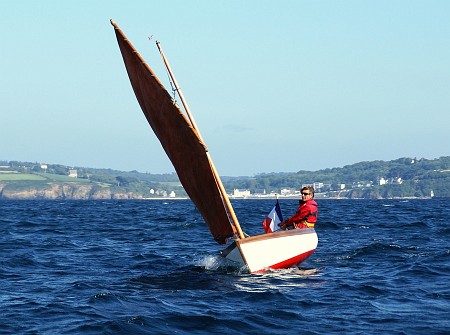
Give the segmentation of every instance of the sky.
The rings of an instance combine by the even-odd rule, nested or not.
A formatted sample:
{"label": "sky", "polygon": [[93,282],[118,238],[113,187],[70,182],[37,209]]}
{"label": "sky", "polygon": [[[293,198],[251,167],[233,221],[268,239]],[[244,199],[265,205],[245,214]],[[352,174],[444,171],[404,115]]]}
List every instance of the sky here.
{"label": "sky", "polygon": [[141,112],[129,82],[110,20],[115,21],[165,85],[171,87],[154,41],[159,41],[188,103],[220,176],[252,176],[260,173],[310,171],[343,166],[363,161],[391,160],[403,157],[432,159],[450,155],[450,20],[450,1],[381,0],[317,1],[296,0],[288,1],[248,0],[100,1],[0,0],[0,29],[2,36],[0,61],[0,159],[154,173],[172,173],[174,169]]}

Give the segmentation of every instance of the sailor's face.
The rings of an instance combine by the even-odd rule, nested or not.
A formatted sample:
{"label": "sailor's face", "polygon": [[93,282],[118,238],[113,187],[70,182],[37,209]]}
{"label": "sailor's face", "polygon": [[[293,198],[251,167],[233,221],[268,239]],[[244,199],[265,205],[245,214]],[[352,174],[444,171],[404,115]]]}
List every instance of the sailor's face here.
{"label": "sailor's face", "polygon": [[301,196],[302,194],[302,200],[307,200],[311,198],[312,194],[310,191],[302,191]]}

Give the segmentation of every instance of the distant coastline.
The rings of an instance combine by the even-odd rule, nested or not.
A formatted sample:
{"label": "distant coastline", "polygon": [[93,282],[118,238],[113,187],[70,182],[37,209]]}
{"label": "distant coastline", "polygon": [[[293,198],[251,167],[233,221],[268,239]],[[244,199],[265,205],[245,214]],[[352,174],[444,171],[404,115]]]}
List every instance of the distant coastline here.
{"label": "distant coastline", "polygon": [[[401,158],[387,162],[383,161],[363,162],[343,167],[314,171],[300,171],[293,173],[267,173],[249,177],[233,177],[221,176],[224,186],[231,200],[245,199],[300,199],[299,190],[304,185],[312,185],[316,191],[316,199],[425,199],[450,197],[450,155],[431,160],[411,158]],[[0,199],[21,199],[25,200],[36,199],[61,200],[116,200],[136,199],[149,200],[180,200],[189,198],[175,173],[162,174],[140,173],[136,171],[127,172],[108,169],[101,169],[32,162],[0,161]]]}

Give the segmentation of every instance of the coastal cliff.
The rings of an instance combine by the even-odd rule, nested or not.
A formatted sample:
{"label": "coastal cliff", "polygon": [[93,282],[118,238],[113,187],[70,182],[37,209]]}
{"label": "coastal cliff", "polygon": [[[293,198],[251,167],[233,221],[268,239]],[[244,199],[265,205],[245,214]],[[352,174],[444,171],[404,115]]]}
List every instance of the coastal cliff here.
{"label": "coastal cliff", "polygon": [[0,199],[6,199],[29,200],[37,199],[62,200],[79,200],[124,199],[142,199],[144,196],[130,192],[125,192],[117,190],[113,190],[108,187],[100,187],[94,184],[74,183],[58,183],[49,183],[44,186],[29,186],[25,185],[21,186],[13,186],[6,183],[0,183]]}

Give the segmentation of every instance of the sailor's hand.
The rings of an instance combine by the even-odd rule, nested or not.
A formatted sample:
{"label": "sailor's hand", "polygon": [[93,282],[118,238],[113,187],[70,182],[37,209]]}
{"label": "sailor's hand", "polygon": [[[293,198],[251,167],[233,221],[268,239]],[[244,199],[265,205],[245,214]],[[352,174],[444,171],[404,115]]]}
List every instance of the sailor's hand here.
{"label": "sailor's hand", "polygon": [[287,226],[286,222],[284,221],[278,224],[278,226],[279,226],[281,230],[286,230]]}

